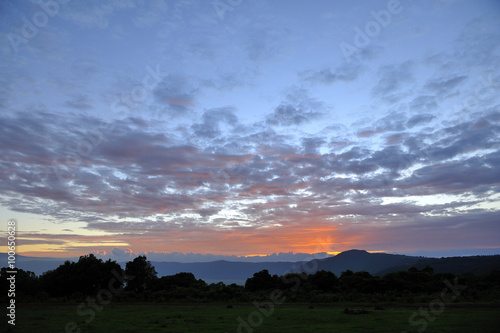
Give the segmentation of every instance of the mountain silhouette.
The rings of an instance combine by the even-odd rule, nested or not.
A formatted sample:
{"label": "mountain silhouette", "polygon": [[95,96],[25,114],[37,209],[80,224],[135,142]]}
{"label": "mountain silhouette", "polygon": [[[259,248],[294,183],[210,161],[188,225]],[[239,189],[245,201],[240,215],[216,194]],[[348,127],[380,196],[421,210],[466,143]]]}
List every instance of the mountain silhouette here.
{"label": "mountain silhouette", "polygon": [[334,272],[338,277],[343,272],[347,270],[355,271],[366,271],[373,275],[377,274],[379,272],[393,267],[411,265],[419,261],[422,257],[382,253],[370,253],[364,250],[358,250],[354,249],[340,253],[333,257],[311,261],[303,264],[299,267],[293,270],[293,272],[298,272],[303,271],[307,273],[313,273],[317,271],[324,270]]}
{"label": "mountain silhouette", "polygon": [[[211,262],[187,263],[151,261],[157,272],[159,277],[184,272],[193,273],[197,279],[201,279],[208,283],[215,283],[221,281],[227,284],[233,283],[242,284],[255,273],[267,269],[271,275],[282,275],[287,273],[302,272],[312,274],[321,270],[331,271],[338,276],[347,269],[354,272],[365,271],[373,275],[383,276],[388,273],[398,271],[405,271],[412,267],[420,269],[429,266],[433,268],[435,273],[447,273],[462,274],[469,273],[478,275],[487,274],[494,270],[500,270],[500,255],[459,257],[437,258],[431,258],[383,253],[370,253],[364,250],[358,250],[354,249],[340,253],[332,257],[300,262],[245,262],[220,260]],[[78,261],[78,258],[44,258],[17,256],[16,264],[18,268],[31,271],[38,275],[46,271],[54,269],[63,264],[65,260]],[[0,261],[7,262],[7,254],[3,253],[0,256]],[[126,262],[119,262],[120,266],[125,267]]]}

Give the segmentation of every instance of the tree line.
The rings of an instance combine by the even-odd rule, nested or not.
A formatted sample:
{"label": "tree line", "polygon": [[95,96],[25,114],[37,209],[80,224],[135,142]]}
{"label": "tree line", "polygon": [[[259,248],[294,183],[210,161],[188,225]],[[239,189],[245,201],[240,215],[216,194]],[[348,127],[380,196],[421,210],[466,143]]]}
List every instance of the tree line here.
{"label": "tree line", "polygon": [[[247,279],[244,286],[233,284],[226,285],[222,282],[208,284],[201,279],[196,279],[192,273],[184,272],[173,275],[158,277],[155,269],[145,256],[136,257],[133,261],[127,262],[124,269],[115,261],[98,259],[92,253],[85,256],[81,256],[77,262],[66,261],[57,268],[37,276],[32,272],[18,269],[16,276],[16,297],[19,301],[30,302],[79,302],[90,296],[94,296],[104,289],[113,287],[113,301],[122,302],[249,302],[257,300],[265,300],[274,291],[278,290],[288,302],[402,302],[409,303],[429,301],[442,291],[445,281],[457,281],[466,288],[458,301],[471,302],[478,301],[485,302],[500,300],[500,271],[496,271],[480,276],[469,274],[457,275],[449,273],[436,275],[430,266],[420,269],[413,267],[407,270],[386,274],[382,276],[373,276],[367,272],[344,271],[338,276],[331,272],[323,270],[311,274],[303,273],[292,273],[279,276],[270,274],[267,269],[257,272]],[[9,268],[1,268],[0,273],[0,284],[3,290],[8,290]],[[6,293],[2,293],[2,297],[6,298]]]}

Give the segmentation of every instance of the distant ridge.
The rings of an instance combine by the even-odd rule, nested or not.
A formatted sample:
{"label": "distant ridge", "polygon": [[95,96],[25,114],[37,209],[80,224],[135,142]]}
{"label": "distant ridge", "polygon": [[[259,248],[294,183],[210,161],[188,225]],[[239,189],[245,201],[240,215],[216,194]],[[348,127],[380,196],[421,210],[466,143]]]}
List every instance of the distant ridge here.
{"label": "distant ridge", "polygon": [[[339,253],[332,257],[304,262],[246,262],[221,260],[209,262],[187,263],[151,261],[159,276],[172,275],[182,272],[192,272],[197,279],[202,279],[209,284],[221,281],[227,284],[233,283],[244,284],[247,278],[252,277],[254,273],[267,269],[271,275],[282,275],[288,273],[303,271],[310,274],[323,270],[330,271],[339,276],[346,270],[356,271],[366,271],[373,275],[382,276],[389,273],[408,269],[413,266],[419,269],[429,266],[433,268],[435,273],[445,273],[464,274],[469,273],[477,275],[487,274],[495,270],[500,270],[500,255],[439,258],[431,258],[383,253],[370,253],[364,250],[355,249]],[[77,262],[78,258],[44,258],[17,256],[17,267],[26,270],[31,271],[38,275],[48,270],[54,269],[68,260]],[[7,266],[7,254],[1,253],[0,260],[5,263],[2,267]],[[125,269],[126,261],[118,263]]]}
{"label": "distant ridge", "polygon": [[[46,271],[54,269],[63,264],[66,260],[73,261],[78,261],[78,257],[67,258],[47,257],[34,257],[24,256],[16,254],[16,267],[25,270],[33,272],[37,275],[40,275]],[[0,253],[0,267],[7,267],[8,255],[5,253]]]}
{"label": "distant ridge", "polygon": [[[302,270],[309,273],[314,273],[315,271],[324,270],[334,272],[338,277],[343,272],[347,270],[355,271],[366,271],[373,275],[381,271],[397,266],[402,266],[411,265],[419,261],[422,257],[382,253],[370,253],[364,250],[359,250],[355,249],[339,253],[339,254],[333,257],[318,260],[314,260],[306,264],[307,265],[293,270],[295,272]],[[313,272],[308,272],[313,268],[315,268]]]}
{"label": "distant ridge", "polygon": [[[294,267],[303,264],[303,262],[260,262],[256,263],[248,262],[238,262],[219,260],[219,261],[199,263],[158,262],[151,262],[158,273],[158,276],[171,275],[181,272],[190,272],[194,274],[196,278],[200,278],[208,283],[212,283],[222,281],[228,284],[234,283],[243,285],[247,278],[252,277],[254,273],[267,269],[271,275],[282,275],[287,273]],[[124,267],[124,263],[120,263]]]}
{"label": "distant ridge", "polygon": [[427,266],[432,267],[435,273],[443,273],[466,274],[482,275],[487,274],[495,270],[500,271],[500,255],[486,255],[484,256],[450,257],[444,258],[422,258],[412,265],[408,265],[396,266],[379,272],[379,275],[384,275],[388,273],[395,272],[403,270],[407,270],[413,266],[419,269],[421,269]]}

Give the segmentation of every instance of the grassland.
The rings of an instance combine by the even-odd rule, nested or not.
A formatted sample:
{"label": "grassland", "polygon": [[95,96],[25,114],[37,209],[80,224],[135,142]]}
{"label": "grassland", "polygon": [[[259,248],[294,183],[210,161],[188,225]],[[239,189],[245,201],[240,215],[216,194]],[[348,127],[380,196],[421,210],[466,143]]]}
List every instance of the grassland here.
{"label": "grassland", "polygon": [[[77,314],[77,304],[54,305],[46,304],[25,304],[17,308],[15,327],[7,324],[7,316],[1,321],[0,332],[64,332],[67,324],[70,332],[118,332],[122,333],[151,332],[195,332],[199,333],[222,332],[264,332],[268,333],[339,332],[417,332],[425,327],[425,332],[430,333],[438,332],[497,333],[500,327],[500,307],[472,305],[456,307],[447,306],[438,316],[430,313],[427,319],[419,313],[417,305],[405,306],[398,305],[387,306],[382,310],[376,310],[372,307],[365,306],[347,305],[350,309],[367,309],[369,314],[352,315],[343,313],[346,305],[286,305],[272,309],[266,308],[259,309],[253,305],[236,305],[229,309],[225,304],[215,305],[119,304],[112,303],[101,308],[82,307]],[[413,313],[413,326],[408,322]]]}

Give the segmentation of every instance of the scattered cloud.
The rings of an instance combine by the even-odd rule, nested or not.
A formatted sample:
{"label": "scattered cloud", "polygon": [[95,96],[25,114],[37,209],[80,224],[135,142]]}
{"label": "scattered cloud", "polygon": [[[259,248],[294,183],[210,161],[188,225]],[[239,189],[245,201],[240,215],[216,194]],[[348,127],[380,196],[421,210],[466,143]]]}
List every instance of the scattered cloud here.
{"label": "scattered cloud", "polygon": [[309,96],[308,91],[302,88],[292,88],[288,93],[284,102],[275,108],[272,114],[267,117],[266,122],[268,125],[281,126],[290,126],[299,125],[319,119],[323,116],[326,110],[326,106],[321,102]]}
{"label": "scattered cloud", "polygon": [[360,74],[362,69],[360,65],[351,61],[350,63],[343,65],[343,67],[339,67],[332,71],[330,68],[325,68],[317,71],[313,70],[308,70],[299,72],[299,77],[305,81],[308,81],[312,83],[327,84],[332,84],[336,82],[348,82],[357,79]]}
{"label": "scattered cloud", "polygon": [[156,86],[153,93],[158,103],[166,107],[166,112],[173,116],[185,115],[190,112],[195,105],[196,99],[200,91],[198,87],[194,87],[191,82],[186,78],[180,77],[168,76]]}
{"label": "scattered cloud", "polygon": [[65,106],[79,110],[87,110],[92,109],[92,107],[90,99],[88,95],[77,95],[79,96],[75,96],[70,100],[65,103]]}
{"label": "scattered cloud", "polygon": [[[488,246],[498,248],[499,176],[500,119],[499,84],[500,19],[489,2],[450,2],[445,5],[422,2],[407,7],[379,33],[365,31],[376,7],[333,2],[297,2],[291,7],[287,1],[228,1],[223,20],[211,2],[189,1],[93,1],[61,3],[57,14],[35,25],[29,38],[14,40],[27,32],[35,13],[45,13],[36,2],[0,2],[0,37],[7,41],[0,48],[0,205],[8,214],[26,216],[25,245],[33,251],[65,253],[96,250],[122,258],[142,253],[183,257],[172,253],[265,254],[277,251],[310,252],[338,251],[356,247],[371,250],[389,250]],[[338,48],[340,41],[367,42],[348,64]],[[327,249],[314,249],[318,243]]]}
{"label": "scattered cloud", "polygon": [[406,86],[414,81],[414,75],[413,73],[415,65],[412,59],[399,64],[382,66],[378,71],[377,83],[375,85],[372,90],[373,96],[386,100],[390,102],[399,100],[401,95],[402,95],[408,90]]}

